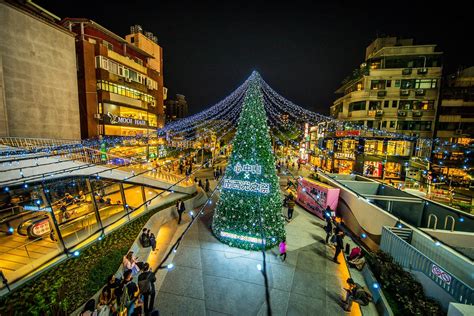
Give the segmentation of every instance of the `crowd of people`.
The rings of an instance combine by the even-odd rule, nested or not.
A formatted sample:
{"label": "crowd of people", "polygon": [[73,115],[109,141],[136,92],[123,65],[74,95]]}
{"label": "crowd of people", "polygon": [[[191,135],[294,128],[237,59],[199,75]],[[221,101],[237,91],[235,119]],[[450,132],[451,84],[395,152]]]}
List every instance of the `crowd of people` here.
{"label": "crowd of people", "polygon": [[[135,282],[133,277],[137,274],[131,269],[126,269],[124,264],[124,270],[122,279],[115,278],[115,275],[110,275],[107,279],[106,285],[102,289],[97,304],[95,299],[91,299],[87,302],[80,315],[85,316],[159,316],[158,310],[154,310],[155,286],[156,276],[151,270],[148,263],[143,263]],[[124,262],[130,260],[124,257]]]}

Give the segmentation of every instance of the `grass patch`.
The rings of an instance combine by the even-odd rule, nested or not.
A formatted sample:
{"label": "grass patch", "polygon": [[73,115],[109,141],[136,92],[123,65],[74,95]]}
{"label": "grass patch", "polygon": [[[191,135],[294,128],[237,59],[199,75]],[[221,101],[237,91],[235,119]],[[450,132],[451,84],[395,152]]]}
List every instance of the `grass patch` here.
{"label": "grass patch", "polygon": [[[91,297],[105,284],[107,276],[115,273],[122,263],[122,258],[131,246],[142,229],[151,216],[168,207],[173,206],[175,202],[170,202],[137,218],[107,235],[100,241],[94,243],[82,250],[80,257],[72,257],[39,275],[35,278],[8,294],[0,298],[0,315],[68,315],[74,311]],[[196,193],[182,200],[193,198]]]}

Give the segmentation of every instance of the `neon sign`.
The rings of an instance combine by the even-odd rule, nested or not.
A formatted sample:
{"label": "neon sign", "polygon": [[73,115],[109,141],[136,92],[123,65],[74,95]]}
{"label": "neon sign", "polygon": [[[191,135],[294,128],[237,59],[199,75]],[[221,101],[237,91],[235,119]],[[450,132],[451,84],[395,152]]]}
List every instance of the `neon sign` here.
{"label": "neon sign", "polygon": [[257,193],[268,194],[270,191],[270,185],[269,183],[245,181],[246,180],[239,180],[225,179],[224,178],[222,187],[226,189],[241,190],[239,191],[253,192]]}

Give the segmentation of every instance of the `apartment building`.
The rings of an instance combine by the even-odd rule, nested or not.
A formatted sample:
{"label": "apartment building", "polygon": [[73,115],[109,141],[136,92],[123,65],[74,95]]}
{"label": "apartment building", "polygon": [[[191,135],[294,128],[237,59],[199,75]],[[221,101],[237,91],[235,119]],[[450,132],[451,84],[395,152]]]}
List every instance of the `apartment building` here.
{"label": "apartment building", "polygon": [[416,135],[423,137],[432,137],[434,130],[434,122],[439,101],[440,83],[442,72],[442,53],[435,51],[436,45],[415,45],[412,39],[401,39],[394,37],[378,38],[367,47],[364,61],[359,68],[354,71],[352,75],[345,79],[342,86],[335,92],[343,95],[335,101],[330,110],[332,116],[340,120],[351,122],[355,125],[361,125],[368,129],[378,129],[401,134]]}

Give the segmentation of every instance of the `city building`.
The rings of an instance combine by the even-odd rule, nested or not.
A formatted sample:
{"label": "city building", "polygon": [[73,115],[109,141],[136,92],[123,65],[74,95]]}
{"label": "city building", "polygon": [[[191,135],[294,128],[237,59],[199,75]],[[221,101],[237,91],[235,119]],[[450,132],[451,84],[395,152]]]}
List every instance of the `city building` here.
{"label": "city building", "polygon": [[472,161],[474,154],[473,148],[474,144],[474,67],[459,70],[457,73],[447,76],[442,88],[441,95],[441,102],[438,111],[438,117],[436,129],[436,137],[435,146],[432,156],[433,163],[432,168],[438,178],[440,183],[444,182],[448,187],[469,187],[471,183]]}
{"label": "city building", "polygon": [[80,131],[76,65],[75,34],[57,24],[60,18],[29,1],[0,1],[0,136],[5,137],[14,137],[79,140],[81,136]]}
{"label": "city building", "polygon": [[80,118],[82,139],[100,136],[143,136],[147,138],[155,137],[157,128],[163,126],[163,96],[162,49],[156,42],[156,38],[150,33],[142,34],[141,28],[134,26],[131,33],[125,39],[91,20],[82,18],[66,18],[60,22],[65,27],[76,34]]}
{"label": "city building", "polygon": [[442,73],[442,53],[435,51],[436,45],[415,45],[412,39],[401,39],[394,37],[378,38],[367,47],[365,59],[360,68],[355,70],[352,75],[345,79],[342,86],[335,92],[343,95],[335,101],[330,110],[332,116],[340,120],[351,122],[355,125],[362,125],[368,129],[379,129],[402,134],[432,137],[434,129],[434,122],[439,101],[440,81]]}
{"label": "city building", "polygon": [[175,100],[171,99],[167,99],[165,102],[165,106],[166,120],[168,122],[183,118],[187,116],[188,116],[188,105],[184,95],[178,94],[176,94],[176,96]]}

